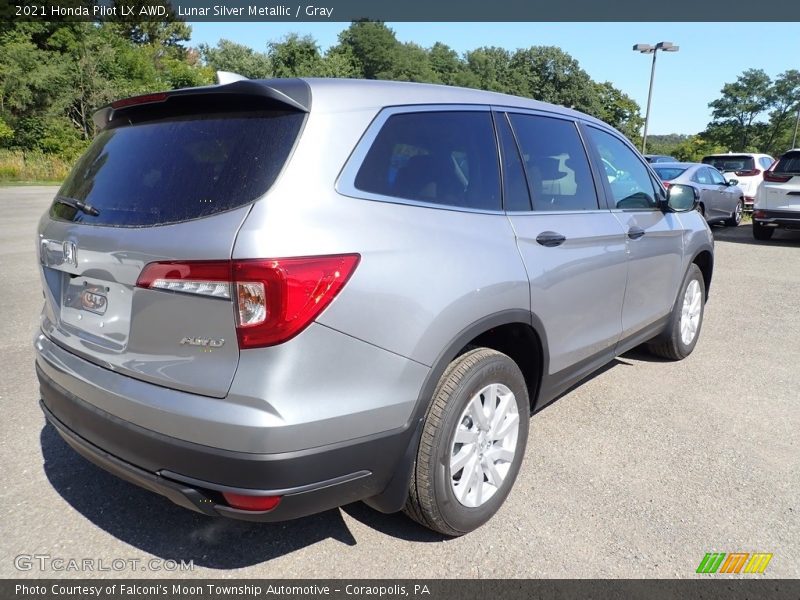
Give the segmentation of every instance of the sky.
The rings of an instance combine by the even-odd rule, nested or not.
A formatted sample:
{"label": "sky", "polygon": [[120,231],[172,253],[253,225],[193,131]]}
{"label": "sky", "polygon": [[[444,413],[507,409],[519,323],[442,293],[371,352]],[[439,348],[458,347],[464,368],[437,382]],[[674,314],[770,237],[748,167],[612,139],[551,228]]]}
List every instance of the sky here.
{"label": "sky", "polygon": [[[645,115],[652,56],[632,51],[633,44],[669,41],[681,48],[677,53],[658,53],[649,129],[650,134],[693,134],[702,131],[711,119],[708,103],[717,98],[723,85],[732,81],[747,68],[762,68],[773,78],[788,69],[800,69],[800,39],[796,23],[387,23],[401,42],[413,42],[428,48],[439,40],[460,53],[482,46],[498,46],[513,50],[534,45],[555,45],[574,57],[595,81],[609,81],[638,102]],[[337,34],[347,27],[347,23],[262,22],[258,23],[206,23],[193,23],[192,45],[203,43],[214,45],[223,37],[264,52],[269,41],[278,41],[290,33],[313,36],[323,51],[337,43]]]}

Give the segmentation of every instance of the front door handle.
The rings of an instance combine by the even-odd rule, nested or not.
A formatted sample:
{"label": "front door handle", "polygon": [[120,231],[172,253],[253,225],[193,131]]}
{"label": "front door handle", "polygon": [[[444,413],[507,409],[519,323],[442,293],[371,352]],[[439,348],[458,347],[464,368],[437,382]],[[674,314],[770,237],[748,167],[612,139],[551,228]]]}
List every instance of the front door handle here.
{"label": "front door handle", "polygon": [[639,239],[645,235],[645,230],[641,228],[633,226],[629,229],[627,234],[630,239]]}
{"label": "front door handle", "polygon": [[537,243],[543,246],[548,247],[555,247],[561,245],[566,240],[565,236],[559,233],[551,231],[546,231],[539,234],[536,239]]}

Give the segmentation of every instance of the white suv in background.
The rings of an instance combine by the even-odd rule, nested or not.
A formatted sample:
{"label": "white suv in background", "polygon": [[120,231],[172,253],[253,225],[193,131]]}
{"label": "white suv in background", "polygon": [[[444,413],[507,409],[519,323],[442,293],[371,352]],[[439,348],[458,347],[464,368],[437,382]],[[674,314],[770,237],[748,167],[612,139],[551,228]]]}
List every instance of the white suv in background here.
{"label": "white suv in background", "polygon": [[774,158],[766,154],[750,153],[728,153],[726,154],[715,154],[706,156],[702,159],[703,163],[713,166],[724,175],[727,180],[736,179],[744,195],[745,212],[752,211],[757,189],[763,178],[763,173],[768,170],[774,162]]}
{"label": "white suv in background", "polygon": [[774,166],[763,174],[764,181],[758,188],[753,215],[753,235],[756,240],[769,240],[777,228],[793,229],[800,230],[800,148],[795,148],[784,153]]}

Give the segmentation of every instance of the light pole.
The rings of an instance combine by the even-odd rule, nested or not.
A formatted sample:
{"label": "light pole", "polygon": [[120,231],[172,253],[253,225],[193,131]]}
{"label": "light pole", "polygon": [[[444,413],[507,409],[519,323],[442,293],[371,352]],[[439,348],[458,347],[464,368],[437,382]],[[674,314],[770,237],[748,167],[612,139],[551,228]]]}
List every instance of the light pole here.
{"label": "light pole", "polygon": [[795,148],[797,147],[796,143],[798,134],[798,128],[800,128],[800,103],[798,105],[795,128],[791,148]]}
{"label": "light pole", "polygon": [[646,113],[642,144],[642,153],[646,153],[646,145],[649,120],[653,86],[657,53],[659,49],[665,52],[677,52],[680,46],[676,46],[669,42],[662,41],[653,46],[646,44],[637,44],[633,46],[633,50],[645,54],[653,54]]}

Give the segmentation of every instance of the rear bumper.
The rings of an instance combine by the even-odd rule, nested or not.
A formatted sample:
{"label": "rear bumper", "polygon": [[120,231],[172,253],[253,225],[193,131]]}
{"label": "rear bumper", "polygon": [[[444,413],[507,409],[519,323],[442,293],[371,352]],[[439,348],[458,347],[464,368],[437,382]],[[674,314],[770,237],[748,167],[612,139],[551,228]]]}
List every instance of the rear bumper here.
{"label": "rear bumper", "polygon": [[754,212],[753,219],[763,226],[770,227],[780,227],[794,229],[800,229],[800,211],[784,211],[768,210],[756,208]]}
{"label": "rear bumper", "polygon": [[[71,447],[93,463],[123,479],[167,497],[177,504],[204,514],[257,521],[282,521],[320,512],[332,508],[379,495],[387,487],[396,471],[405,468],[405,458],[415,433],[412,427],[341,444],[282,454],[254,454],[217,449],[173,438],[124,421],[82,400],[53,381],[37,366],[41,395],[41,407],[48,421]],[[225,491],[251,495],[282,496],[282,501],[274,510],[264,512],[238,510],[227,505],[221,495]]]}

